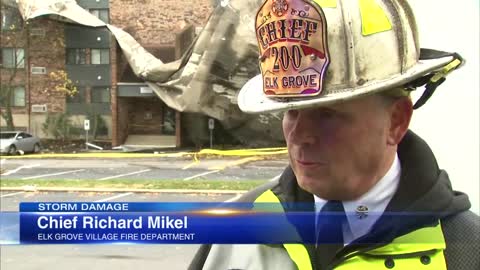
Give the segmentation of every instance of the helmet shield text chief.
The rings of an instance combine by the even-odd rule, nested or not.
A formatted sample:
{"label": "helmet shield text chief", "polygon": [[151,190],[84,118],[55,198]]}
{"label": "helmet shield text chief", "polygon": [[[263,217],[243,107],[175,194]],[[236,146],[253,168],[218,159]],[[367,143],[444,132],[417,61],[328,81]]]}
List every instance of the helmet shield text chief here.
{"label": "helmet shield text chief", "polygon": [[255,27],[259,49],[259,61],[261,73],[247,82],[241,90],[238,97],[238,103],[241,110],[248,113],[274,112],[333,104],[354,98],[397,88],[406,88],[410,90],[422,85],[431,85],[438,86],[440,78],[461,65],[462,61],[459,55],[430,50],[420,50],[416,23],[411,9],[407,2],[402,0],[266,0],[257,13]]}

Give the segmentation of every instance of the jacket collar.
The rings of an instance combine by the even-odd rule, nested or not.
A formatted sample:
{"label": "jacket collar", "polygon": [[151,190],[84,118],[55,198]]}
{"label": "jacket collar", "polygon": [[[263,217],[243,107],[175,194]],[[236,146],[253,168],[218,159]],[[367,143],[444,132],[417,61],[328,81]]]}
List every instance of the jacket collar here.
{"label": "jacket collar", "polygon": [[[440,218],[469,209],[470,205],[467,195],[457,192],[453,192],[447,174],[439,169],[435,157],[426,143],[412,131],[408,131],[398,147],[398,154],[402,169],[398,189],[387,207],[384,213],[404,213],[408,216],[391,216],[383,215],[377,222],[369,235],[360,239],[363,243],[378,243],[378,241],[390,241],[415,229],[436,224]],[[279,179],[279,185],[271,189],[282,202],[286,202],[287,206],[285,210],[289,211],[288,202],[302,202],[311,203],[310,211],[314,210],[313,195],[298,186],[293,170],[289,165]],[[423,213],[420,215],[409,215],[413,213]]]}

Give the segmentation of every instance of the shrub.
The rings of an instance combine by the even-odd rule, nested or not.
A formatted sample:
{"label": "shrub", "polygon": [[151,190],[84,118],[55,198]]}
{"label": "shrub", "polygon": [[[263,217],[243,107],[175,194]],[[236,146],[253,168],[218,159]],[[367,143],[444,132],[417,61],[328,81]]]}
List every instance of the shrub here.
{"label": "shrub", "polygon": [[56,140],[60,139],[64,141],[70,139],[70,132],[72,128],[72,125],[68,114],[64,113],[50,114],[50,112],[47,116],[46,121],[42,125],[42,130],[45,134],[53,136]]}
{"label": "shrub", "polygon": [[96,139],[98,135],[106,135],[108,134],[108,130],[107,125],[105,121],[100,114],[90,111],[89,111],[86,116],[90,121],[90,129],[91,135],[93,139]]}

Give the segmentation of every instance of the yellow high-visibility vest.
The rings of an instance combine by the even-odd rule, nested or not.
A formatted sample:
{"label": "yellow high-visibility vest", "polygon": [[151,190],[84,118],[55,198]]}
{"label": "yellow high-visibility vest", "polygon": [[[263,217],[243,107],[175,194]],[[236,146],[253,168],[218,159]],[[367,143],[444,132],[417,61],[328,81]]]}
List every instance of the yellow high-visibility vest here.
{"label": "yellow high-visibility vest", "polygon": [[[395,239],[390,243],[384,246],[371,250],[366,253],[358,253],[354,252],[347,255],[348,259],[344,261],[334,269],[339,270],[351,270],[366,269],[370,270],[401,269],[443,270],[447,269],[444,253],[446,245],[440,222],[434,227],[427,227],[416,230]],[[302,244],[283,244],[290,258],[296,265],[299,270],[312,270],[312,262],[306,247]],[[280,204],[280,200],[271,190],[267,190],[256,199],[254,203],[279,203],[278,209],[284,210]]]}

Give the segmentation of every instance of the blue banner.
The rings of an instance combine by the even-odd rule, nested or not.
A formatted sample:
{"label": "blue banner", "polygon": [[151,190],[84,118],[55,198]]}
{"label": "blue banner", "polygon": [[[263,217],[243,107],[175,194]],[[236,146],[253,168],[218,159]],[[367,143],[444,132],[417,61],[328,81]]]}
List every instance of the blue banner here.
{"label": "blue banner", "polygon": [[280,213],[261,213],[217,215],[178,214],[136,213],[20,213],[20,244],[39,244],[114,243],[171,244],[175,243],[192,244],[230,244],[234,243],[245,244],[262,243],[266,244],[295,243],[314,243],[312,217],[311,213],[295,213],[293,218],[300,224],[305,224],[301,230],[301,234],[287,221],[286,216]]}
{"label": "blue banner", "polygon": [[[236,203],[214,202],[34,202],[22,202],[19,207],[21,212],[190,212],[201,211],[226,207],[230,209],[245,210],[249,210],[253,208],[254,203]],[[263,209],[267,210],[271,209],[278,208],[279,204],[273,203],[261,203]]]}
{"label": "blue banner", "polygon": [[[183,202],[179,203],[165,202],[161,203],[119,202],[39,202],[35,203],[20,203],[20,213],[1,213],[0,244],[128,244],[272,244],[299,243],[314,244],[318,241],[330,242],[330,240],[316,240],[315,223],[322,218],[322,223],[334,220],[339,213],[324,213],[320,216],[316,216],[314,203],[288,203],[284,204],[268,203],[193,203]],[[361,224],[361,220],[367,217],[376,219],[383,217],[376,224],[377,229],[389,229],[391,225],[420,219],[431,220],[432,213],[375,213],[365,210],[346,214],[350,221],[356,220],[355,224]],[[321,233],[328,236],[329,231]],[[376,244],[376,239],[369,239]]]}

